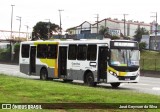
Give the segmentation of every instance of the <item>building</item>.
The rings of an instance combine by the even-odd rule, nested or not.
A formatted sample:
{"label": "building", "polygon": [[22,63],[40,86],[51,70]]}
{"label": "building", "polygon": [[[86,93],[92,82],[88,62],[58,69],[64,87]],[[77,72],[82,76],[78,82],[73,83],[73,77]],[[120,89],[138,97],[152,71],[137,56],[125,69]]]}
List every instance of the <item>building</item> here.
{"label": "building", "polygon": [[104,19],[93,24],[92,24],[89,22],[85,21],[81,24],[77,26],[67,29],[67,31],[68,33],[74,35],[72,34],[76,35],[93,34],[98,34],[102,26],[104,27],[108,27],[109,29],[110,34],[113,35],[119,36],[119,37],[123,35],[123,36],[127,36],[128,37],[133,38],[133,37],[135,34],[135,32],[138,27],[142,27],[149,31],[151,30],[151,26],[150,22],[149,24],[147,23],[135,21],[130,20],[128,21],[124,21],[122,18],[122,20],[107,18],[105,19]]}

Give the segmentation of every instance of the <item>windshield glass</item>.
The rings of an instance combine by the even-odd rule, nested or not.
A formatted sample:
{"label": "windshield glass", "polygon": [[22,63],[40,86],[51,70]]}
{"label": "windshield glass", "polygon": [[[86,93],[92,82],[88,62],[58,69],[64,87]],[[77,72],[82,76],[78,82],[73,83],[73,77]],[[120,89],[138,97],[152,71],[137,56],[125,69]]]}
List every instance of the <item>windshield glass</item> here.
{"label": "windshield glass", "polygon": [[112,49],[111,52],[111,60],[110,64],[113,66],[139,66],[139,50],[135,50],[123,49]]}

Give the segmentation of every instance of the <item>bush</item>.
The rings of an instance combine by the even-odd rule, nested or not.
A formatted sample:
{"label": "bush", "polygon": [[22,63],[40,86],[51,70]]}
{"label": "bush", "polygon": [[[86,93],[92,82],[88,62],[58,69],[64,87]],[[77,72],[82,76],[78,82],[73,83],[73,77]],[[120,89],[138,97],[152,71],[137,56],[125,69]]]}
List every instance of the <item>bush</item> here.
{"label": "bush", "polygon": [[144,49],[146,49],[147,44],[145,43],[147,42],[141,42],[140,41],[139,46],[140,51]]}
{"label": "bush", "polygon": [[14,52],[19,51],[20,47],[20,44],[18,43],[17,42],[14,46],[14,51],[16,51]]}
{"label": "bush", "polygon": [[5,62],[3,61],[8,62],[10,59],[10,52],[1,52],[0,55],[0,61]]}
{"label": "bush", "polygon": [[19,56],[20,44],[18,43],[17,42],[14,46],[14,53],[15,51],[14,58],[14,62],[18,63],[19,61]]}
{"label": "bush", "polygon": [[[0,49],[0,61],[3,62],[10,62],[11,58],[10,49],[10,45],[8,48]],[[14,46],[14,50],[15,54],[14,52],[14,57],[13,61],[14,63],[18,63],[19,59],[19,54],[20,44],[18,43],[17,42]]]}
{"label": "bush", "polygon": [[8,62],[10,59],[10,48],[3,48],[1,49],[0,50],[0,61],[3,62]]}

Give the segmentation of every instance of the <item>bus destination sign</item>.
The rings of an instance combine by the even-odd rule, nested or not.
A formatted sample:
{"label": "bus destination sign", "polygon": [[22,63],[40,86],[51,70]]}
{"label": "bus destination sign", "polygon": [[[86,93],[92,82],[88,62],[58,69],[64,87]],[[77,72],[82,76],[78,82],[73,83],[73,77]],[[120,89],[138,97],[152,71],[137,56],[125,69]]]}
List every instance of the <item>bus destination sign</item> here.
{"label": "bus destination sign", "polygon": [[138,46],[138,43],[137,42],[133,42],[121,41],[122,42],[118,41],[111,41],[110,45],[112,49],[113,48],[136,48],[137,50]]}
{"label": "bus destination sign", "polygon": [[122,47],[126,46],[127,47],[135,47],[135,43],[130,43],[118,42],[114,42],[114,46],[118,46]]}

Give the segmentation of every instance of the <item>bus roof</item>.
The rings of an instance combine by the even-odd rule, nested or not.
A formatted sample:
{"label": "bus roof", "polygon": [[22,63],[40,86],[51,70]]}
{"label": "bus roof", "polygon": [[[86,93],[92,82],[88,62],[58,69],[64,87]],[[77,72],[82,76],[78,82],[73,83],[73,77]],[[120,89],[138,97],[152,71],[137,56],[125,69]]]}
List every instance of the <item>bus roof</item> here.
{"label": "bus roof", "polygon": [[55,39],[57,40],[44,40],[46,41],[42,40],[32,41],[25,41],[20,43],[23,44],[32,44],[30,45],[39,44],[54,44],[52,43],[57,44],[63,45],[74,44],[106,44],[110,45],[110,41],[126,42],[135,42],[137,41],[125,40],[117,40],[105,39],[101,40],[93,39],[88,39],[74,40],[68,39],[70,40],[59,40]]}
{"label": "bus roof", "polygon": [[111,41],[107,40],[99,40],[93,39],[95,40],[91,39],[87,39],[89,40],[48,40],[42,41],[44,40],[32,41],[25,41],[20,43],[24,44],[28,44],[39,43],[53,43],[66,44],[77,44],[75,43],[80,44],[84,44],[82,43],[86,44],[89,43],[93,44],[91,43],[95,44],[93,43],[100,44],[106,44],[107,42],[107,44]]}

